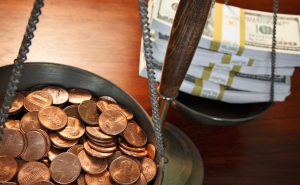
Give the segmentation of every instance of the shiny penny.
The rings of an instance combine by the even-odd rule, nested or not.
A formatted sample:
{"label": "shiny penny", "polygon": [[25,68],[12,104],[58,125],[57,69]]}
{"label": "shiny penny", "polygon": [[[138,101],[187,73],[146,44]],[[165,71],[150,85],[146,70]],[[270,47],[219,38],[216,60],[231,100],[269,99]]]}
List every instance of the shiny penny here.
{"label": "shiny penny", "polygon": [[90,100],[92,97],[91,93],[87,90],[78,88],[74,88],[69,90],[68,89],[69,99],[68,101],[73,104],[79,104],[85,100]]}
{"label": "shiny penny", "polygon": [[118,137],[118,141],[119,145],[128,150],[135,152],[142,152],[146,150],[146,147],[136,147],[131,145],[121,137]]}
{"label": "shiny penny", "polygon": [[58,132],[53,131],[49,131],[48,133],[50,137],[50,139],[52,143],[53,144],[61,148],[69,148],[77,144],[79,140],[78,139],[76,140],[67,140],[61,137],[56,133]]}
{"label": "shiny penny", "polygon": [[109,96],[101,96],[97,99],[102,100],[107,100],[112,102],[116,104],[117,104],[117,102],[113,97]]}
{"label": "shiny penny", "polygon": [[68,92],[64,89],[60,87],[56,86],[48,86],[42,89],[43,90],[49,93],[51,96],[53,100],[53,104],[55,105],[59,105],[64,103],[68,101],[69,97],[69,96]]}
{"label": "shiny penny", "polygon": [[147,142],[147,137],[144,131],[135,121],[131,120],[129,120],[126,128],[123,132],[123,136],[126,141],[130,144],[137,147],[141,147],[145,145]]}
{"label": "shiny penny", "polygon": [[51,130],[59,130],[63,128],[67,125],[67,116],[65,112],[59,108],[54,106],[50,106],[40,110],[38,113],[38,118],[41,124],[45,127]]}
{"label": "shiny penny", "polygon": [[106,169],[103,173],[99,174],[88,174],[90,173],[85,174],[85,181],[87,185],[115,185],[115,183],[111,180],[110,175],[110,174]]}
{"label": "shiny penny", "polygon": [[51,147],[48,153],[48,159],[51,161],[58,155],[66,151],[62,150],[61,150]]}
{"label": "shiny penny", "polygon": [[151,159],[145,157],[141,160],[142,166],[143,171],[142,172],[144,175],[148,183],[149,182],[155,177],[155,176],[157,172],[157,167],[155,162]]}
{"label": "shiny penny", "polygon": [[79,139],[85,132],[85,127],[84,125],[79,119],[71,117],[67,117],[67,126],[61,130],[57,131],[58,135],[59,135],[64,138],[70,140]]}
{"label": "shiny penny", "polygon": [[96,104],[99,111],[103,112],[108,110],[108,106],[109,104],[113,104],[115,103],[109,100],[101,99],[99,100],[98,100]]}
{"label": "shiny penny", "polygon": [[38,111],[45,107],[52,105],[52,98],[50,94],[46,92],[41,90],[37,90],[37,91],[32,92],[28,95],[26,97],[24,101],[24,106],[26,110],[31,111]]}
{"label": "shiny penny", "polygon": [[21,168],[18,173],[18,181],[20,185],[28,185],[37,182],[45,180],[45,181],[49,181],[50,179],[50,172],[47,166],[44,164],[40,162],[32,161],[33,162],[28,162],[24,164]]}
{"label": "shiny penny", "polygon": [[155,159],[156,155],[156,147],[155,149],[154,145],[150,144],[147,144],[146,147],[147,153],[147,157],[153,160]]}
{"label": "shiny penny", "polygon": [[[24,102],[25,97],[21,94],[16,92],[15,95],[13,102],[10,109],[9,110],[9,114],[12,114],[17,113],[23,108]],[[3,94],[0,98],[0,105],[1,105],[3,104],[5,96],[5,94]],[[2,107],[2,106],[0,108],[1,111]]]}
{"label": "shiny penny", "polygon": [[137,182],[136,182],[133,184],[131,185],[147,185],[147,181],[144,175],[143,174],[142,172],[140,175],[140,177]]}
{"label": "shiny penny", "polygon": [[80,119],[80,116],[78,110],[78,105],[71,105],[66,107],[62,110],[67,114],[68,117],[73,117],[79,119]]}
{"label": "shiny penny", "polygon": [[108,159],[108,164],[110,165],[112,161],[121,156],[124,155],[121,151],[115,151],[112,156],[111,155]]}
{"label": "shiny penny", "polygon": [[5,127],[8,128],[20,130],[20,120],[9,120],[5,123]]}
{"label": "shiny penny", "polygon": [[96,150],[95,150],[92,148],[90,146],[86,141],[84,144],[84,150],[89,154],[95,157],[100,158],[106,158],[110,157],[113,153],[114,152],[100,152]]}
{"label": "shiny penny", "polygon": [[68,150],[67,152],[73,153],[74,155],[78,156],[78,155],[83,149],[83,145],[81,144],[77,144],[73,146],[69,149]]}
{"label": "shiny penny", "polygon": [[41,124],[38,118],[38,111],[30,111],[32,112],[27,112],[22,118],[20,122],[20,126],[22,131],[26,132],[38,129],[43,129],[41,130],[47,131],[48,129],[41,125]]}
{"label": "shiny penny", "polygon": [[114,137],[106,134],[102,132],[99,126],[86,126],[86,132],[97,139],[102,140],[110,140],[114,139]]}
{"label": "shiny penny", "polygon": [[87,143],[88,141],[89,146],[95,150],[99,151],[100,152],[114,152],[117,148],[117,146],[116,145],[109,147],[105,147],[97,145],[92,142],[91,143],[88,139]]}
{"label": "shiny penny", "polygon": [[17,157],[23,152],[26,145],[26,142],[24,134],[20,131],[16,129],[14,129],[4,128],[4,133],[2,136],[2,141],[0,141],[0,155],[9,155],[15,158]]}
{"label": "shiny penny", "polygon": [[124,131],[127,126],[127,120],[125,116],[120,111],[116,110],[108,110],[99,115],[99,125],[102,131],[107,134],[110,135],[115,135],[119,134]]}
{"label": "shiny penny", "polygon": [[121,146],[119,146],[119,149],[124,153],[131,156],[140,158],[141,157],[145,157],[147,154],[147,150],[145,150],[141,152],[137,152],[131,151],[126,149]]}
{"label": "shiny penny", "polygon": [[68,152],[64,152],[55,157],[52,161],[49,169],[50,169],[52,179],[56,182],[61,184],[65,184],[70,183],[76,180],[79,175],[81,171],[81,165],[79,159],[73,154]]}
{"label": "shiny penny", "polygon": [[129,110],[118,104],[109,104],[108,107],[109,110],[118,110],[122,112],[126,117],[128,120],[129,120],[133,118],[133,113]]}
{"label": "shiny penny", "polygon": [[26,161],[35,161],[41,159],[44,155],[47,149],[47,141],[45,137],[40,132],[36,131],[30,131],[26,133],[25,134],[27,142],[27,147],[25,151],[21,156],[22,159]]}
{"label": "shiny penny", "polygon": [[0,182],[7,182],[11,180],[16,174],[18,170],[18,164],[16,160],[12,157],[8,155],[0,155]]}
{"label": "shiny penny", "polygon": [[105,158],[100,158],[94,157],[88,154],[83,150],[78,155],[78,157],[80,161],[82,169],[86,172],[92,174],[100,174],[105,170],[107,169],[108,165],[107,159]]}
{"label": "shiny penny", "polygon": [[137,163],[133,160],[132,159],[125,156],[121,156],[112,161],[109,167],[109,171],[111,175],[112,180],[119,184],[132,184],[136,182],[139,178],[141,173],[140,169]]}
{"label": "shiny penny", "polygon": [[101,140],[96,138],[92,136],[88,133],[86,132],[87,139],[95,143],[100,145],[101,146],[107,146],[113,143],[114,146],[116,143],[115,139],[114,138],[109,140]]}
{"label": "shiny penny", "polygon": [[99,114],[97,109],[96,102],[92,100],[84,100],[78,107],[78,111],[81,119],[86,123],[90,125],[98,125],[98,120]]}
{"label": "shiny penny", "polygon": [[47,132],[41,129],[37,129],[36,131],[40,132],[44,137],[46,140],[47,145],[46,150],[44,156],[45,157],[49,151],[51,146],[51,143],[50,136],[46,133]]}

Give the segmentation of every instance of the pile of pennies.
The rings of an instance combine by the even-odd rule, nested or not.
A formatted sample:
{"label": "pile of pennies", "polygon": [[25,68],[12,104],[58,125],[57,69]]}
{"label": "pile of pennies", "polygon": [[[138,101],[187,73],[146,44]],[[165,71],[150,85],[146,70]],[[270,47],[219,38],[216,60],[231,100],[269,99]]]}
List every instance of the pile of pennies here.
{"label": "pile of pennies", "polygon": [[[4,133],[0,142],[0,184],[6,185],[10,184],[33,185],[73,184],[84,185],[145,185],[154,181],[157,171],[157,165],[154,161],[156,153],[155,147],[147,141],[147,136],[141,127],[134,121],[132,112],[116,102],[112,96],[101,96],[96,99],[88,90],[76,88],[66,90],[58,86],[49,86],[39,85],[34,87],[29,91],[23,91],[17,92],[11,107],[8,120],[5,124]],[[0,100],[1,106],[5,95],[1,95]]]}

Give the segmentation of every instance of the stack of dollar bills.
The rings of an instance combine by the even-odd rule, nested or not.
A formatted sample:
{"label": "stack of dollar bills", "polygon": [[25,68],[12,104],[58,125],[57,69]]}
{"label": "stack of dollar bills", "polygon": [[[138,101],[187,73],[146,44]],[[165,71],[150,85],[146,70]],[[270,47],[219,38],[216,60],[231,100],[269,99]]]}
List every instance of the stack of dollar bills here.
{"label": "stack of dollar bills", "polygon": [[[201,38],[199,44],[185,78],[180,88],[181,91],[197,96],[218,100],[230,103],[243,103],[266,102],[270,100],[271,70],[271,55],[273,24],[273,13],[243,9],[237,7],[215,3],[211,9]],[[300,66],[300,36],[299,28],[300,16],[295,15],[277,14],[276,39],[276,61],[274,87],[274,101],[284,101],[286,97],[290,95],[291,77],[293,75],[295,67]],[[161,76],[163,64],[169,37],[179,0],[150,0],[148,6],[151,29],[152,43],[156,80],[159,81]],[[146,63],[143,52],[143,40],[141,46],[139,75],[147,78]]]}

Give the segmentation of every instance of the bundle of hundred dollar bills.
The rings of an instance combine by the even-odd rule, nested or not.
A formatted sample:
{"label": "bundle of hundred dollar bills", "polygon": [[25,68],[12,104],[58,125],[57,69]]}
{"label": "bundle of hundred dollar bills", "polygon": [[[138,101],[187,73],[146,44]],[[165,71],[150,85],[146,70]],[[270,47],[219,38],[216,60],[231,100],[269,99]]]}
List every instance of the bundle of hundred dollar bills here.
{"label": "bundle of hundred dollar bills", "polygon": [[[230,103],[243,103],[266,102],[270,100],[271,70],[271,54],[273,22],[273,13],[249,10],[223,4],[215,3],[212,7],[201,38],[199,44],[185,78],[180,88],[181,91],[197,96],[218,100]],[[277,19],[277,25],[276,62],[274,86],[274,101],[284,101],[286,97],[290,95],[291,76],[293,75],[295,66],[300,66],[300,39],[299,28],[300,16],[294,15],[278,14]],[[159,81],[161,76],[161,71],[165,55],[169,36],[179,0],[150,0],[148,6],[151,29],[153,58],[157,81]],[[147,78],[146,63],[143,52],[143,47],[141,47],[139,75]]]}

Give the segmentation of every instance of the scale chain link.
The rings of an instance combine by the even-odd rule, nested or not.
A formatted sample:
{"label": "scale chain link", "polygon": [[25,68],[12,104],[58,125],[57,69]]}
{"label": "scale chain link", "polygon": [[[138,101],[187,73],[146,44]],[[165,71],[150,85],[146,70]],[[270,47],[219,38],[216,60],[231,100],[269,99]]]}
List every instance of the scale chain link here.
{"label": "scale chain link", "polygon": [[4,100],[1,108],[0,115],[0,141],[2,140],[3,130],[5,127],[9,113],[9,111],[12,105],[15,95],[15,93],[17,89],[17,84],[19,83],[19,79],[21,75],[22,70],[24,67],[24,62],[25,62],[27,58],[26,56],[28,52],[29,54],[29,48],[31,44],[31,40],[34,36],[33,32],[36,30],[36,25],[39,21],[38,16],[42,15],[41,14],[41,9],[44,5],[43,0],[36,0],[30,16],[22,42],[19,51],[17,58],[18,59],[15,59],[11,77],[6,91]]}
{"label": "scale chain link", "polygon": [[149,26],[148,9],[147,1],[145,0],[138,0],[139,6],[140,19],[141,23],[143,41],[144,53],[146,61],[147,74],[148,78],[148,82],[150,94],[151,103],[152,107],[152,117],[154,124],[155,133],[156,141],[158,146],[157,153],[160,158],[166,157],[164,155],[164,149],[162,131],[160,120],[159,112],[158,97],[156,90],[156,85],[154,67],[153,62],[151,40],[150,30]]}

